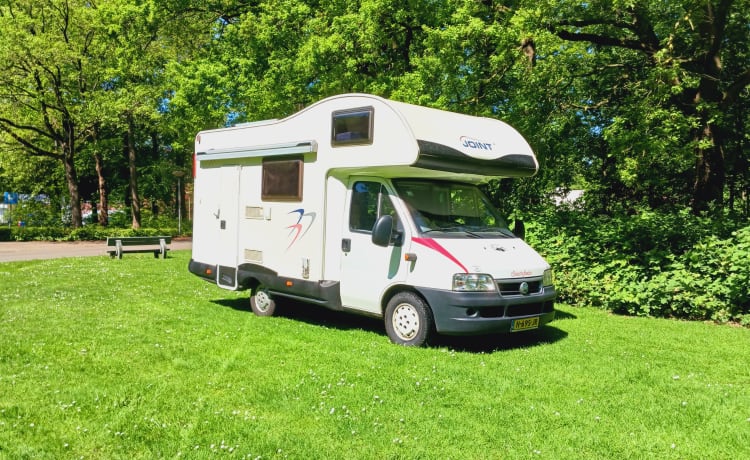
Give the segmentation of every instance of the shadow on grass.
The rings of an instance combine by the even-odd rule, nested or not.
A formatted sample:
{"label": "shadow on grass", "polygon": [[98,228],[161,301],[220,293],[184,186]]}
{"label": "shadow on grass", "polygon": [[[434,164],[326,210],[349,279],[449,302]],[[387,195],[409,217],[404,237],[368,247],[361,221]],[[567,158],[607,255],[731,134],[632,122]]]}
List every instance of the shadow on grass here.
{"label": "shadow on grass", "polygon": [[568,333],[555,327],[554,322],[535,330],[513,333],[472,336],[437,336],[432,345],[436,347],[446,347],[458,352],[477,353],[490,353],[516,349],[533,347],[557,342],[566,338]]}
{"label": "shadow on grass", "polygon": [[234,310],[241,311],[251,312],[251,307],[248,298],[236,298],[234,299],[215,299],[210,301],[211,303],[225,307],[230,308]]}
{"label": "shadow on grass", "polygon": [[[451,336],[437,335],[431,342],[430,346],[434,348],[448,348],[457,352],[480,353],[487,353],[538,346],[557,342],[566,338],[568,333],[554,327],[554,322],[535,330],[516,333],[471,336]],[[360,330],[381,335],[387,340],[382,319],[375,318],[344,312],[335,311],[313,305],[286,299],[277,299],[277,305],[276,316],[306,323],[314,326],[318,326],[345,331],[350,330]],[[248,298],[211,300],[213,304],[252,314]],[[575,315],[557,310],[556,315],[556,320],[577,319]]]}
{"label": "shadow on grass", "polygon": [[555,318],[558,320],[573,319],[577,319],[579,318],[575,315],[567,312],[556,310]]}
{"label": "shadow on grass", "polygon": [[[282,298],[277,298],[276,316],[303,322],[308,324],[342,330],[363,330],[368,332],[385,333],[382,320],[375,318],[344,312],[330,310],[319,306]],[[225,299],[211,300],[212,303],[240,311],[246,311],[252,314],[249,299]]]}

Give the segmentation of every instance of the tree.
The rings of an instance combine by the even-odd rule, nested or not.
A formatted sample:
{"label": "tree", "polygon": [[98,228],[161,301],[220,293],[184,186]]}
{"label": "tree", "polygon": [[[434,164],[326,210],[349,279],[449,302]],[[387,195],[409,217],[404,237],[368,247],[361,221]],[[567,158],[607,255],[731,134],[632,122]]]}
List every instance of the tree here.
{"label": "tree", "polygon": [[79,227],[82,223],[77,173],[74,160],[78,150],[78,144],[87,138],[90,122],[82,117],[82,107],[90,91],[101,81],[93,64],[98,59],[95,38],[93,9],[88,2],[48,0],[43,1],[5,1],[0,4],[0,35],[4,36],[0,43],[0,130],[28,155],[49,157],[61,162],[70,199],[72,226]]}
{"label": "tree", "polygon": [[136,2],[123,0],[104,3],[99,8],[99,14],[106,29],[106,42],[110,45],[111,53],[103,64],[107,82],[99,95],[108,114],[100,114],[113,132],[119,132],[122,140],[123,155],[127,159],[128,181],[128,196],[124,197],[131,207],[132,229],[141,228],[141,199],[138,186],[138,146],[142,131],[149,133],[158,119],[158,108],[164,92],[162,76],[167,57],[161,39],[161,32],[166,23],[165,11],[152,1]]}
{"label": "tree", "polygon": [[238,122],[283,117],[327,96],[345,92],[366,92],[422,105],[502,119],[517,127],[532,144],[542,166],[536,178],[493,183],[488,189],[509,214],[521,214],[540,204],[553,188],[586,187],[588,203],[594,212],[614,212],[646,206],[691,205],[697,214],[715,204],[750,209],[747,138],[750,76],[749,0],[681,0],[673,3],[618,0],[611,2],[455,0],[420,1],[372,0],[321,2],[314,0],[153,0],[94,2],[80,0],[0,1],[0,141],[15,153],[4,157],[0,169],[18,171],[41,155],[59,162],[70,199],[74,226],[80,225],[80,181],[85,198],[98,194],[104,220],[109,191],[131,203],[134,228],[140,226],[140,203],[170,196],[171,171],[187,169],[196,131]]}
{"label": "tree", "polygon": [[213,25],[212,33],[203,54],[191,61],[182,61],[172,66],[176,87],[169,106],[170,117],[179,112],[184,120],[206,120],[213,126],[242,121],[275,118],[292,113],[311,103],[330,95],[348,92],[366,92],[387,96],[394,92],[404,74],[412,69],[412,58],[421,51],[424,27],[438,24],[437,18],[445,13],[444,3],[402,2],[391,0],[367,0],[351,2],[326,2],[291,0],[267,0],[243,5],[237,16],[229,18],[223,14]]}
{"label": "tree", "polygon": [[[678,2],[619,1],[603,4],[553,0],[528,6],[528,17],[534,16],[537,29],[544,27],[565,43],[581,43],[587,46],[585,53],[598,55],[605,59],[601,66],[618,66],[623,70],[619,88],[627,100],[621,107],[626,109],[619,113],[610,112],[610,116],[600,128],[610,135],[608,142],[614,145],[628,137],[628,131],[643,138],[653,128],[665,135],[678,137],[678,142],[667,142],[674,153],[681,150],[675,143],[681,143],[686,147],[684,151],[693,154],[691,202],[694,212],[699,213],[723,205],[726,182],[727,164],[736,164],[733,158],[726,157],[738,153],[727,148],[739,133],[733,127],[734,108],[746,103],[750,74],[748,55],[750,11],[748,0],[685,0]],[[587,106],[609,104],[603,92]],[[550,42],[547,51],[552,54],[555,46],[567,47]],[[642,164],[642,159],[631,156],[630,161]],[[620,146],[633,145],[628,142],[620,142]],[[652,147],[659,147],[662,142],[657,141]]]}
{"label": "tree", "polygon": [[[106,33],[106,42],[111,52],[103,63],[105,84],[97,96],[100,103],[95,105],[106,109],[106,113],[96,114],[111,133],[119,133],[123,155],[127,160],[128,187],[125,201],[130,204],[133,229],[141,226],[142,182],[139,178],[141,171],[148,171],[152,174],[163,173],[160,143],[175,136],[175,128],[167,123],[176,121],[174,117],[169,117],[168,105],[174,94],[174,87],[170,77],[177,76],[169,72],[169,67],[193,55],[195,46],[199,51],[202,43],[189,37],[208,35],[207,26],[218,14],[205,11],[202,3],[190,1],[169,1],[151,0],[143,1],[120,0],[103,3],[97,8]],[[166,177],[147,177],[145,183],[170,182],[173,168],[167,168]],[[184,167],[184,158],[177,158],[177,167]],[[157,209],[154,204],[155,196],[150,196],[153,209]],[[149,187],[147,191],[153,192],[155,187]],[[170,145],[168,151],[175,152]]]}
{"label": "tree", "polygon": [[[101,205],[100,223],[106,223],[107,198],[106,162],[111,160],[99,149],[113,138],[119,139],[129,162],[129,197],[133,207],[133,227],[140,226],[139,210],[137,150],[153,142],[163,114],[164,101],[168,91],[164,78],[166,63],[180,55],[182,20],[188,20],[191,2],[145,1],[121,0],[101,3],[73,0],[45,0],[41,2],[21,1],[0,1],[0,94],[0,131],[6,144],[25,155],[27,163],[34,156],[46,156],[59,161],[65,174],[74,228],[82,224],[77,163],[90,164],[86,161],[77,161],[81,154],[92,155],[97,176],[99,201]],[[95,174],[93,165],[84,175]],[[172,7],[185,9],[173,12]]]}

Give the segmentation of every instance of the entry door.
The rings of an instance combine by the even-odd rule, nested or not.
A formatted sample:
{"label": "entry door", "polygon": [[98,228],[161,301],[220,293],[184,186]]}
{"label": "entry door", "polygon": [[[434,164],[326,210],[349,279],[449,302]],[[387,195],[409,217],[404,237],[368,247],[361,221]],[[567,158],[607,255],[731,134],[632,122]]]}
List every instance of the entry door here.
{"label": "entry door", "polygon": [[391,214],[394,218],[394,229],[404,231],[385,185],[377,181],[357,180],[349,183],[348,218],[344,223],[343,236],[341,244],[341,282],[340,289],[343,306],[378,314],[382,313],[380,302],[381,296],[388,286],[405,278],[407,265],[402,260],[403,247],[392,243],[387,247],[378,246],[372,243],[372,229],[378,217],[385,214]]}
{"label": "entry door", "polygon": [[219,195],[219,206],[217,211],[215,224],[218,228],[219,241],[217,243],[218,252],[217,257],[219,267],[217,271],[217,284],[221,287],[228,289],[237,289],[237,274],[239,222],[239,200],[240,166],[223,166],[221,174],[221,182],[217,191]]}

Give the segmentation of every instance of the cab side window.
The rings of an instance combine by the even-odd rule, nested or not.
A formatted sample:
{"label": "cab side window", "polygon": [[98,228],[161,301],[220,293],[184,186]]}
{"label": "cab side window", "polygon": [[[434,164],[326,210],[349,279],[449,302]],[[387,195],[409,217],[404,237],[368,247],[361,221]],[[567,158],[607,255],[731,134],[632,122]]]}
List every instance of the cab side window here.
{"label": "cab side window", "polygon": [[365,181],[358,181],[353,184],[349,224],[350,230],[354,231],[370,233],[378,217],[382,215],[392,215],[394,218],[394,226],[400,229],[400,224],[397,214],[385,187],[381,184],[377,182]]}

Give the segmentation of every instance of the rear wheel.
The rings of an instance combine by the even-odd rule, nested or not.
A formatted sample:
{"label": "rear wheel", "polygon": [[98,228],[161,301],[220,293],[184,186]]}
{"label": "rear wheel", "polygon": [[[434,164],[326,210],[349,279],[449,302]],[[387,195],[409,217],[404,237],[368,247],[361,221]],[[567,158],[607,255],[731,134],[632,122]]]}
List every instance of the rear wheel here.
{"label": "rear wheel", "polygon": [[390,340],[394,343],[409,346],[422,346],[428,343],[434,329],[434,321],[432,311],[422,298],[411,292],[403,292],[396,295],[388,302],[385,312],[385,329]]}
{"label": "rear wheel", "polygon": [[250,303],[252,311],[258,316],[273,316],[276,309],[276,303],[267,289],[263,285],[259,285],[254,291],[250,298]]}

